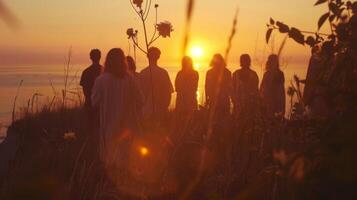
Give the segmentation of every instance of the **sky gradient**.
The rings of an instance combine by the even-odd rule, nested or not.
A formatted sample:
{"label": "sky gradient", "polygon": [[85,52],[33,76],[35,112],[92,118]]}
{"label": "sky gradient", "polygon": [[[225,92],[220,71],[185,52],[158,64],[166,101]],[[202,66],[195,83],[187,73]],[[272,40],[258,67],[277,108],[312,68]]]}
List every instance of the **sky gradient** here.
{"label": "sky gradient", "polygon": [[[104,54],[112,47],[120,47],[128,53],[129,46],[126,34],[127,28],[132,27],[138,29],[140,34],[142,30],[137,17],[130,5],[129,0],[38,0],[3,0],[10,7],[21,21],[21,27],[17,30],[8,29],[4,23],[0,22],[0,66],[9,65],[31,65],[62,64],[69,46],[73,47],[73,59],[75,63],[84,63],[88,61],[87,54],[91,48],[100,48]],[[266,24],[271,17],[304,30],[315,31],[318,18],[324,13],[326,7],[312,7],[316,0],[196,0],[191,35],[192,45],[202,46],[205,52],[201,62],[206,62],[213,53],[224,53],[236,8],[239,7],[238,31],[233,43],[230,59],[231,63],[237,63],[240,53],[249,53],[258,60],[264,60],[263,56],[271,51],[265,44],[265,38]],[[182,44],[186,0],[153,0],[153,3],[159,3],[159,21],[169,20],[173,25],[175,30],[170,39],[161,39],[155,45],[162,49],[163,53],[161,63],[166,65],[179,63]],[[295,63],[298,62],[305,63],[310,51],[308,47],[304,47],[289,40],[283,54],[285,59]],[[281,36],[277,35],[275,41],[276,50],[280,44]],[[138,62],[145,65],[145,57],[141,54]],[[150,15],[149,25],[154,23],[153,19],[154,15]]]}

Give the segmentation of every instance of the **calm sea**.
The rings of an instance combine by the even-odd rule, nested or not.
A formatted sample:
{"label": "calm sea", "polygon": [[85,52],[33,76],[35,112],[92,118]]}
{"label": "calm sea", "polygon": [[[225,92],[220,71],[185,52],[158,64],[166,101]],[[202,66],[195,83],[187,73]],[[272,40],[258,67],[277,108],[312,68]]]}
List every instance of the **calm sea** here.
{"label": "calm sea", "polygon": [[[38,102],[50,102],[57,90],[58,94],[64,87],[64,67],[59,65],[60,66],[24,66],[18,67],[10,66],[12,67],[0,66],[0,143],[2,137],[4,137],[9,123],[11,123],[12,111],[15,97],[17,94],[17,108],[26,106],[35,93],[37,95]],[[289,86],[294,74],[298,75],[300,77],[305,77],[307,68],[303,65],[294,64],[282,68],[285,74],[286,82],[286,86]],[[68,82],[71,90],[81,90],[78,84],[82,70],[87,66],[82,65],[80,66],[72,66],[70,70]],[[199,98],[199,103],[203,103],[204,99],[203,98],[204,94],[203,90],[204,86],[204,76],[207,70],[205,67],[200,67],[199,71],[200,73],[200,81],[198,94]],[[165,67],[169,72],[172,82],[180,68],[178,67]],[[264,70],[261,68],[253,67],[257,72],[261,80]],[[236,70],[238,68],[228,68],[232,71]],[[21,81],[23,81],[21,87],[19,85]],[[174,97],[173,99],[172,106],[174,105]]]}

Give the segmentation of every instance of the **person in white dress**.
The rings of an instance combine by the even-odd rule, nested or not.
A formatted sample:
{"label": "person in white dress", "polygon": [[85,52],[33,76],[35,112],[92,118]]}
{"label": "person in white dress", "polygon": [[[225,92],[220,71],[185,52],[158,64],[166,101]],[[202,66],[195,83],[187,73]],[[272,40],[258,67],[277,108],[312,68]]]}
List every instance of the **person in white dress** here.
{"label": "person in white dress", "polygon": [[122,147],[127,145],[137,129],[138,123],[138,118],[136,115],[136,109],[142,105],[142,97],[140,89],[137,82],[133,76],[128,72],[126,58],[122,50],[118,48],[110,49],[105,62],[104,73],[97,78],[92,93],[92,106],[99,107],[100,113],[100,142],[99,140],[100,158],[105,164],[114,165],[120,164],[120,162],[126,152],[121,151]]}

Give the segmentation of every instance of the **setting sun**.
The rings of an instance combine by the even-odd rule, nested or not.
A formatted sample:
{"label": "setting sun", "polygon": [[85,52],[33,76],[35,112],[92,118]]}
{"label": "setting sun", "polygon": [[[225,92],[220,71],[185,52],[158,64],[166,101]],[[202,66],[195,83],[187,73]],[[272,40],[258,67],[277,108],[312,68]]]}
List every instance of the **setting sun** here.
{"label": "setting sun", "polygon": [[204,52],[202,47],[200,46],[192,46],[190,50],[190,54],[194,59],[201,58],[203,56]]}

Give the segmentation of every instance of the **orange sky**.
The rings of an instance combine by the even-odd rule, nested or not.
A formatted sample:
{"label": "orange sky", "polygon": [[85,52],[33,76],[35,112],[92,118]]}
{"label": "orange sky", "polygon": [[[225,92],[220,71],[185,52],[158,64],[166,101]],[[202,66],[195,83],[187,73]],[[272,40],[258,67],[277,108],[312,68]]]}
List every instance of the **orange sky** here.
{"label": "orange sky", "polygon": [[[7,28],[4,23],[0,23],[0,65],[62,64],[68,48],[72,45],[74,63],[87,63],[87,54],[91,48],[100,48],[105,53],[112,47],[121,47],[127,52],[128,44],[126,33],[126,28],[133,27],[142,32],[138,19],[132,9],[128,0],[5,0],[9,7],[16,13],[22,24],[19,30],[13,31]],[[223,53],[227,44],[227,39],[230,32],[233,18],[237,5],[240,9],[238,27],[238,33],[235,38],[230,60],[232,64],[237,64],[239,55],[243,53],[250,53],[258,59],[262,58],[263,52],[270,52],[269,47],[265,47],[265,41],[266,22],[272,17],[302,29],[303,30],[316,31],[316,22],[320,15],[324,13],[325,7],[312,7],[316,0],[196,0],[192,28],[192,43],[204,47],[204,57],[202,62],[206,62],[213,53],[218,52]],[[185,13],[186,0],[153,0],[153,3],[160,3],[159,21],[167,20],[173,23],[175,31],[170,39],[162,39],[154,45],[162,49],[163,53],[161,63],[167,65],[179,62]],[[305,62],[309,52],[309,48],[297,45],[290,41],[284,50],[284,57],[291,62]],[[145,63],[145,59],[142,55],[139,59],[139,63]],[[277,37],[276,43],[277,49],[281,38]],[[154,24],[152,14],[150,24]]]}

